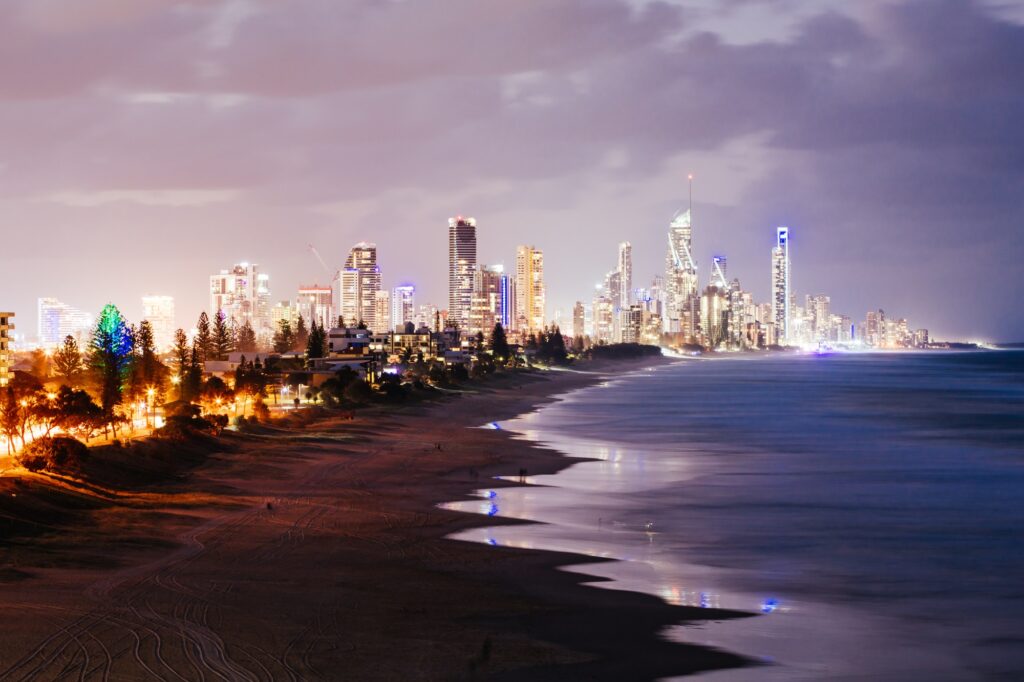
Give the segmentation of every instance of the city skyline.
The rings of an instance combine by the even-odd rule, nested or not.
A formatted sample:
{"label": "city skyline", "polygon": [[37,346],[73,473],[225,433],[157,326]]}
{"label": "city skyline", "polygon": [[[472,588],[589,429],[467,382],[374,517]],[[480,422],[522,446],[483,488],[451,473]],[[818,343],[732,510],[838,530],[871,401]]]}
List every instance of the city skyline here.
{"label": "city skyline", "polygon": [[[511,264],[516,245],[531,242],[544,249],[550,309],[568,317],[592,266],[576,256],[581,239],[605,254],[624,239],[633,243],[634,281],[646,281],[662,257],[664,220],[686,205],[685,173],[696,173],[695,212],[704,231],[693,239],[698,261],[725,252],[735,272],[754,272],[776,225],[789,225],[801,235],[794,289],[832,291],[835,306],[852,312],[880,306],[910,311],[944,338],[1024,339],[1024,320],[1006,314],[1023,282],[1020,190],[1024,166],[1013,150],[1021,148],[1022,77],[1012,69],[1024,40],[1021,14],[993,3],[948,1],[938,13],[929,2],[734,3],[616,1],[525,3],[504,17],[498,3],[478,2],[457,11],[424,3],[352,8],[341,22],[324,3],[304,3],[287,11],[264,2],[208,3],[183,9],[175,4],[110,2],[94,7],[13,1],[0,10],[0,36],[13,49],[3,90],[5,142],[0,148],[0,215],[7,239],[0,263],[13,282],[4,305],[24,315],[45,295],[94,312],[110,301],[131,312],[146,292],[174,296],[180,319],[193,319],[207,302],[187,284],[239,259],[262,264],[274,276],[275,299],[320,273],[306,246],[312,242],[333,267],[353,243],[369,238],[381,245],[383,268],[416,283],[419,300],[445,304],[445,273],[434,266],[446,249],[436,227],[461,211],[481,219],[479,262]],[[470,64],[425,48],[462,34],[477,57]],[[768,283],[747,278],[758,300],[768,297]],[[936,45],[984,45],[984,50],[938,51]],[[998,121],[973,116],[976,111],[1001,111]],[[567,38],[562,25],[585,27]],[[144,47],[151,60],[128,58]],[[407,57],[429,52],[428,65]],[[29,74],[13,65],[36,64]],[[296,32],[273,31],[282,22]]]}

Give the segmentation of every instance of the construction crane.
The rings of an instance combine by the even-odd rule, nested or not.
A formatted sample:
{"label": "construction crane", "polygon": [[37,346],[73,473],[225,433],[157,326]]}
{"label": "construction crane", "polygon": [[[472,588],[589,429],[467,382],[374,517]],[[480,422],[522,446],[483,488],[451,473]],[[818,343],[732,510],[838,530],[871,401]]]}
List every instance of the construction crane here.
{"label": "construction crane", "polygon": [[311,244],[308,244],[308,247],[312,253],[320,263],[324,269],[327,275],[330,277],[332,273],[331,273],[330,269],[315,247]]}

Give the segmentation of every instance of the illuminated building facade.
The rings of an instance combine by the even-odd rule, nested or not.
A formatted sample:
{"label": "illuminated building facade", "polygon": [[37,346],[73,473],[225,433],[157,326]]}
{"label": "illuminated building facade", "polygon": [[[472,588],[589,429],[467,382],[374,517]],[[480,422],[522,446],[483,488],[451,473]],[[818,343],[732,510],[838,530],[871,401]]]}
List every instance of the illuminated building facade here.
{"label": "illuminated building facade", "polygon": [[210,306],[209,313],[212,318],[219,311],[223,311],[229,324],[240,328],[247,321],[257,333],[271,331],[269,275],[261,272],[258,265],[243,262],[210,277]]}
{"label": "illuminated building facade", "polygon": [[328,329],[334,326],[337,320],[333,312],[333,299],[331,287],[317,284],[299,286],[295,308],[296,318],[301,315],[307,327],[311,328],[314,321],[317,325]]}
{"label": "illuminated building facade", "polygon": [[468,324],[472,303],[474,278],[477,266],[477,245],[476,222],[474,218],[465,218],[459,216],[449,219],[449,290],[448,323],[464,327]]}
{"label": "illuminated building facade", "polygon": [[403,331],[406,323],[411,322],[415,322],[416,318],[415,307],[415,288],[411,285],[402,285],[393,288],[391,298],[391,310],[390,323],[392,331],[398,330]]}
{"label": "illuminated building facade", "polygon": [[666,257],[666,269],[664,281],[665,291],[665,319],[667,331],[681,332],[690,337],[695,336],[698,322],[698,287],[697,266],[692,254],[692,229],[691,212],[689,209],[673,217],[668,233],[668,249]]}
{"label": "illuminated building facade", "polygon": [[174,298],[170,296],[148,295],[142,297],[142,308],[143,312],[142,319],[149,322],[152,328],[154,345],[159,352],[165,352],[173,346],[174,336],[176,328]]}
{"label": "illuminated building facade", "polygon": [[515,293],[516,317],[515,330],[525,334],[532,333],[543,329],[545,320],[545,293],[543,259],[543,254],[541,250],[529,245],[521,245],[517,247]]}
{"label": "illuminated building facade", "polygon": [[377,247],[374,243],[360,242],[351,248],[344,265],[335,278],[338,285],[339,314],[344,317],[346,325],[354,326],[361,322],[365,323],[368,329],[377,330],[377,294],[381,289],[381,273],[377,258]]}
{"label": "illuminated building facade", "polygon": [[790,271],[789,248],[789,227],[778,227],[776,231],[777,235],[777,244],[772,250],[772,279],[771,283],[772,301],[772,316],[775,326],[779,344],[783,345],[789,342],[791,317],[790,312]]}
{"label": "illuminated building facade", "polygon": [[13,377],[11,370],[12,362],[11,355],[12,351],[11,344],[12,346],[11,332],[15,327],[12,320],[16,314],[12,312],[0,312],[0,387],[7,386]]}
{"label": "illuminated building facade", "polygon": [[92,330],[94,322],[91,314],[68,305],[54,298],[45,297],[37,299],[38,325],[38,339],[41,346],[48,347],[55,347],[62,343],[66,336],[75,337],[81,347]]}
{"label": "illuminated building facade", "polygon": [[509,317],[509,279],[501,265],[489,266],[481,264],[474,276],[474,288],[469,321],[467,329],[470,334],[481,332],[487,337],[491,334],[496,324],[500,323],[506,328]]}
{"label": "illuminated building facade", "polygon": [[368,328],[372,329],[376,334],[384,334],[394,330],[390,329],[391,315],[391,298],[389,290],[377,291],[375,295],[375,310],[373,326]]}
{"label": "illuminated building facade", "polygon": [[619,275],[618,284],[618,303],[619,307],[624,309],[629,307],[633,302],[632,279],[632,248],[630,242],[626,241],[619,244],[617,271]]}

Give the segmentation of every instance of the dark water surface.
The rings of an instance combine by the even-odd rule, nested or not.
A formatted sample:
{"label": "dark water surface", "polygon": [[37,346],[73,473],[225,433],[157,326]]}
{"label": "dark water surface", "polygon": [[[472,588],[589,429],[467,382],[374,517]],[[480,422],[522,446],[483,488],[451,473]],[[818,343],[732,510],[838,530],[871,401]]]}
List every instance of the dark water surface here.
{"label": "dark water surface", "polygon": [[536,413],[499,425],[572,455],[594,457],[559,474],[531,479],[544,486],[481,492],[481,502],[450,505],[455,508],[544,521],[544,525],[476,529],[459,537],[496,544],[572,551],[624,560],[573,569],[615,579],[605,587],[649,591],[673,603],[737,608],[762,614],[745,620],[673,628],[669,637],[723,647],[769,663],[763,667],[705,675],[709,680],[852,679],[1024,679],[1024,352],[1002,352],[773,356],[691,360],[623,377],[602,386],[577,391]]}

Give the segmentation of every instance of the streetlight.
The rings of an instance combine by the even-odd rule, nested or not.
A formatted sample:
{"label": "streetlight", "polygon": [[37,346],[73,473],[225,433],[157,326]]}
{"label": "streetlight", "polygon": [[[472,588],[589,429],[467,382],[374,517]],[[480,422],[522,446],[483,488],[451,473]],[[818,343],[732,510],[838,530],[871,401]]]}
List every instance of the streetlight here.
{"label": "streetlight", "polygon": [[154,387],[149,387],[146,392],[147,398],[147,426],[153,426],[153,413],[155,410],[155,403],[154,399],[156,392]]}

